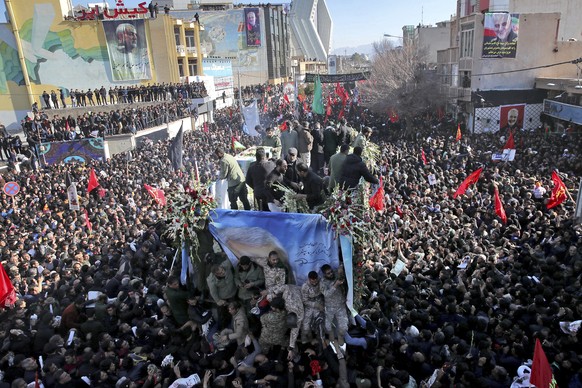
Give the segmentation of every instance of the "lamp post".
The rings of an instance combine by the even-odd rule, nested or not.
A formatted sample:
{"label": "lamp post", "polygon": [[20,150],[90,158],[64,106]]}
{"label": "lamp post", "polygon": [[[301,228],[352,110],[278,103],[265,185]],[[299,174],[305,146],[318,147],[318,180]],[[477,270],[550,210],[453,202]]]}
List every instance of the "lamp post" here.
{"label": "lamp post", "polygon": [[403,37],[399,36],[392,35],[388,34],[383,34],[384,38],[385,37],[393,38],[404,39]]}

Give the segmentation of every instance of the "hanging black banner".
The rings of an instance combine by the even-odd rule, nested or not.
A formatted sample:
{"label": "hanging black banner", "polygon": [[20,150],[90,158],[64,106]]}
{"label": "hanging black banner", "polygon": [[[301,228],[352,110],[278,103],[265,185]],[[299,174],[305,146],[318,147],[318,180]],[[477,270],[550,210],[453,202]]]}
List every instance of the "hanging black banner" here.
{"label": "hanging black banner", "polygon": [[[370,73],[368,72],[360,72],[362,73],[341,74],[331,75],[327,75],[321,74],[319,75],[321,83],[329,83],[348,82],[352,82],[356,81],[365,80],[369,77]],[[316,74],[310,73],[306,73],[304,82],[314,82]]]}

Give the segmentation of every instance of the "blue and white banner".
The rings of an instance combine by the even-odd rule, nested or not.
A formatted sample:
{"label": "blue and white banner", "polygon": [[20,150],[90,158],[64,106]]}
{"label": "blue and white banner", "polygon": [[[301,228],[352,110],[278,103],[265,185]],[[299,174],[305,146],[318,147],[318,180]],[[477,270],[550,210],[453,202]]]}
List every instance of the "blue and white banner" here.
{"label": "blue and white banner", "polygon": [[313,270],[319,273],[321,265],[328,264],[337,269],[339,265],[339,256],[338,243],[323,216],[314,214],[279,213],[225,210],[218,209],[210,214],[212,221],[210,225],[210,231],[214,237],[220,244],[234,265],[238,262],[238,258],[243,255],[251,257],[267,257],[270,251],[277,251],[283,263],[289,266],[293,273],[296,284],[301,285],[307,280],[308,273]]}
{"label": "blue and white banner", "polygon": [[354,295],[354,287],[353,264],[353,248],[352,237],[349,235],[339,235],[340,242],[342,255],[345,274],[346,279],[348,283],[348,291],[346,299],[346,304],[351,313],[355,316],[357,313],[353,307]]}

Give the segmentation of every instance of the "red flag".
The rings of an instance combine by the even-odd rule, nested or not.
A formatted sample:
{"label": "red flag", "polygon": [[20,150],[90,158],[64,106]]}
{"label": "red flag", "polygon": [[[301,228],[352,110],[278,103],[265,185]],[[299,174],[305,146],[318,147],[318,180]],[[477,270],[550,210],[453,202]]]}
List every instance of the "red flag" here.
{"label": "red flag", "polygon": [[308,112],[309,110],[307,102],[304,99],[303,104],[303,108],[304,112]]}
{"label": "red flag", "polygon": [[89,194],[93,189],[94,189],[100,186],[100,185],[97,179],[95,172],[93,168],[91,168],[88,184],[87,190]]}
{"label": "red flag", "polygon": [[11,306],[15,303],[17,299],[13,284],[12,283],[3,266],[0,264],[0,307]]}
{"label": "red flag", "polygon": [[538,388],[558,388],[558,386],[555,379],[551,368],[541,344],[539,339],[536,339],[535,347],[529,382],[534,385]]}
{"label": "red flag", "polygon": [[399,116],[398,115],[394,109],[391,109],[390,116],[390,121],[393,123],[397,122],[399,120]]}
{"label": "red flag", "polygon": [[378,211],[381,211],[385,209],[384,198],[385,193],[383,183],[382,177],[380,177],[379,187],[375,194],[369,199],[369,204],[370,206]]}
{"label": "red flag", "polygon": [[565,185],[555,170],[552,173],[552,180],[554,183],[554,187],[552,190],[551,195],[546,205],[547,209],[550,209],[559,205],[566,200],[567,196],[567,189]]}
{"label": "red flag", "polygon": [[494,193],[495,213],[500,217],[504,224],[507,223],[507,217],[504,209],[503,204],[499,196],[498,188],[496,187],[495,186]]}
{"label": "red flag", "polygon": [[332,103],[331,96],[328,96],[326,110],[326,118],[330,116],[331,116],[332,112]]}
{"label": "red flag", "polygon": [[264,105],[263,112],[266,113],[268,109],[268,105],[266,102]]}
{"label": "red flag", "polygon": [[506,144],[504,145],[503,149],[515,149],[515,145],[513,132],[511,132],[508,139],[507,140]]}
{"label": "red flag", "polygon": [[68,120],[65,120],[65,122],[66,130],[68,131],[70,130],[70,126]]}
{"label": "red flag", "polygon": [[479,179],[480,175],[483,170],[483,168],[479,168],[479,169],[470,174],[460,185],[456,191],[453,196],[454,199],[458,197],[460,195],[464,194],[469,186],[476,183]]}
{"label": "red flag", "polygon": [[154,199],[158,205],[163,206],[167,205],[166,204],[166,200],[165,195],[163,190],[158,188],[155,188],[144,183],[144,187],[148,192]]}
{"label": "red flag", "polygon": [[427,160],[425,154],[424,149],[421,149],[421,157],[424,165],[427,165]]}
{"label": "red flag", "polygon": [[398,217],[402,217],[404,214],[402,210],[398,204],[395,209],[396,213],[400,216]]}
{"label": "red flag", "polygon": [[205,133],[208,133],[209,131],[208,124],[209,123],[205,121],[203,124],[203,129]]}
{"label": "red flag", "polygon": [[289,98],[287,94],[284,94],[284,97],[283,97],[287,104],[288,104],[290,103]]}
{"label": "red flag", "polygon": [[280,128],[283,132],[288,130],[288,128],[287,121],[284,121],[283,124],[281,124]]}
{"label": "red flag", "polygon": [[92,233],[92,225],[89,219],[89,217],[86,207],[84,210],[83,208],[85,219],[85,224],[90,233],[91,231]]}
{"label": "red flag", "polygon": [[456,136],[456,138],[455,138],[457,142],[461,140],[462,136],[461,131],[461,126],[459,122],[457,129]]}
{"label": "red flag", "polygon": [[305,96],[301,94],[299,94],[298,96],[297,94],[297,99],[301,102],[303,103],[305,99]]}

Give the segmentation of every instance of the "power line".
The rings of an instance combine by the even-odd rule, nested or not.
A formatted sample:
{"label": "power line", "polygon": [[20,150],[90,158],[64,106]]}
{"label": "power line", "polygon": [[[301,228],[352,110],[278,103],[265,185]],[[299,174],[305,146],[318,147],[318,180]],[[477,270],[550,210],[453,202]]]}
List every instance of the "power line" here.
{"label": "power line", "polygon": [[476,76],[484,76],[504,74],[519,72],[532,70],[551,67],[556,66],[567,64],[577,64],[581,62],[582,62],[582,58],[578,58],[576,59],[562,62],[551,64],[537,66],[528,68],[511,70],[497,72],[478,74],[471,74],[471,77]]}

